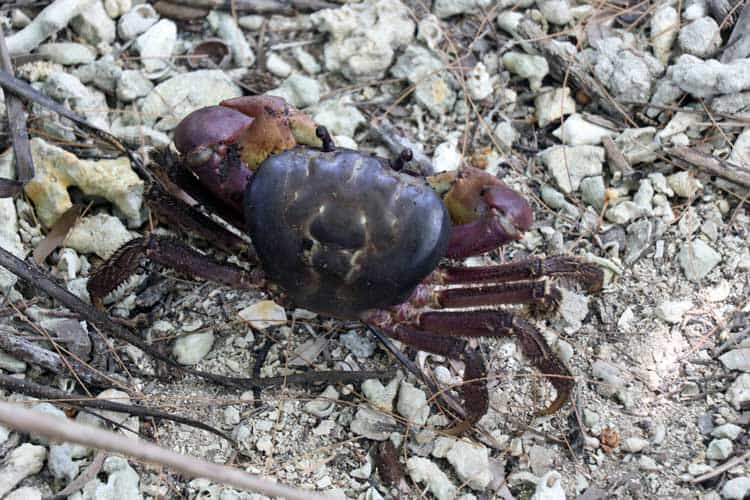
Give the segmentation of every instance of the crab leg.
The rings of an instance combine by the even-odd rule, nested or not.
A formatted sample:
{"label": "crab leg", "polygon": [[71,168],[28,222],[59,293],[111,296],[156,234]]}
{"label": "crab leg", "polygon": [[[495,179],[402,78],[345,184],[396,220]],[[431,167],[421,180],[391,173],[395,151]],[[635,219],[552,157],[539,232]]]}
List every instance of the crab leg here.
{"label": "crab leg", "polygon": [[248,289],[263,285],[264,279],[260,271],[248,272],[234,265],[219,262],[173,239],[151,235],[144,238],[137,238],[126,243],[121,247],[106,261],[93,272],[87,284],[92,303],[101,310],[103,309],[102,301],[106,295],[113,291],[138,269],[142,260],[146,258],[181,272],[241,289]]}

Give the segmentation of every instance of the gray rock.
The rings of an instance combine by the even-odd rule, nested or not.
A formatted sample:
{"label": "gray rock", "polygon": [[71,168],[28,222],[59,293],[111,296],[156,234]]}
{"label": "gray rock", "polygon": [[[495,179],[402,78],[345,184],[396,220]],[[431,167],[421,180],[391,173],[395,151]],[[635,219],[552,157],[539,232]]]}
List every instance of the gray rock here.
{"label": "gray rock", "polygon": [[379,441],[383,441],[389,438],[391,434],[399,428],[395,419],[381,412],[377,412],[367,408],[359,408],[350,425],[351,430],[354,434],[363,436],[369,439]]}
{"label": "gray rock", "polygon": [[401,381],[400,377],[396,377],[385,386],[377,379],[369,379],[362,383],[362,391],[365,397],[375,406],[387,412],[391,412],[393,407],[393,402],[396,396]]}
{"label": "gray rock", "polygon": [[200,70],[177,75],[159,84],[146,96],[141,104],[141,111],[146,125],[153,125],[156,118],[163,117],[155,125],[156,130],[168,131],[174,128],[186,115],[195,110],[202,107],[213,105],[223,100],[241,96],[243,91],[222,71],[218,70]]}
{"label": "gray rock", "polygon": [[217,10],[212,10],[208,17],[208,21],[211,26],[230,48],[233,60],[236,65],[243,68],[249,68],[255,63],[255,55],[243,31],[240,29],[234,16],[229,13],[221,12]]}
{"label": "gray rock", "polygon": [[731,423],[727,423],[716,427],[711,431],[711,436],[718,438],[723,438],[733,440],[735,440],[743,431],[742,427]]}
{"label": "gray rock", "polygon": [[566,194],[578,190],[582,179],[586,177],[602,175],[602,165],[604,161],[604,149],[596,146],[580,145],[582,146],[554,146],[541,152],[539,156],[562,191]]}
{"label": "gray rock", "polygon": [[461,14],[467,14],[479,12],[483,9],[487,8],[494,2],[491,0],[435,0],[433,8],[433,14],[437,17],[442,19]]}
{"label": "gray rock", "polygon": [[651,42],[655,56],[664,64],[666,64],[671,53],[671,49],[678,33],[680,19],[677,10],[671,5],[665,4],[657,7],[652,16],[650,24],[651,28]]}
{"label": "gray rock", "polygon": [[103,259],[107,259],[119,248],[133,237],[118,218],[104,213],[100,213],[93,216],[87,216],[80,219],[71,229],[65,239],[64,244],[82,254],[94,253]]}
{"label": "gray rock", "polygon": [[304,405],[305,411],[319,418],[325,418],[330,416],[335,409],[336,403],[339,397],[339,393],[334,386],[327,386],[323,393],[322,393],[316,398]]}
{"label": "gray rock", "polygon": [[667,301],[663,302],[656,308],[655,313],[658,318],[668,323],[673,324],[681,322],[684,318],[686,313],[694,307],[692,301],[688,300],[678,300],[674,301]]}
{"label": "gray rock", "polygon": [[452,76],[445,68],[443,63],[436,53],[424,47],[417,45],[409,45],[391,68],[391,74],[399,78],[405,78],[415,86],[414,96],[416,101],[429,112],[436,116],[440,116],[452,109],[456,99],[456,94],[454,90],[454,80]]}
{"label": "gray rock", "polygon": [[170,137],[164,133],[145,126],[137,125],[123,126],[116,121],[112,123],[111,133],[120,139],[126,142],[147,145],[164,147],[168,146],[172,141]]}
{"label": "gray rock", "polygon": [[55,444],[50,446],[47,459],[48,469],[55,478],[69,482],[76,478],[79,472],[79,463],[73,460],[72,453],[73,449],[71,445],[67,443]]}
{"label": "gray rock", "polygon": [[307,74],[314,75],[320,73],[322,69],[316,58],[302,47],[296,47],[292,49],[292,54],[302,68]]}
{"label": "gray rock", "polygon": [[153,25],[159,20],[159,15],[150,4],[141,4],[136,6],[126,13],[121,16],[117,24],[117,31],[121,39],[128,41],[147,31]]}
{"label": "gray rock", "polygon": [[9,53],[13,55],[30,52],[37,48],[42,42],[67,26],[70,21],[86,9],[90,8],[94,0],[58,0],[50,4],[37,14],[33,20],[21,30],[7,37],[6,42]]}
{"label": "gray rock", "polygon": [[15,490],[4,497],[4,500],[42,500],[42,495],[41,491],[36,488],[29,486],[25,486]]}
{"label": "gray rock", "polygon": [[621,447],[625,452],[632,453],[639,453],[645,449],[649,444],[648,440],[642,438],[636,437],[630,437],[623,440]]}
{"label": "gray rock", "polygon": [[177,362],[183,365],[194,365],[200,362],[211,349],[214,341],[214,334],[212,330],[199,333],[193,333],[179,336],[175,341],[172,350],[172,355],[176,358]]}
{"label": "gray rock", "polygon": [[502,60],[503,66],[512,73],[529,80],[529,86],[532,91],[538,91],[541,87],[542,80],[549,72],[549,67],[547,61],[544,57],[517,52],[508,52],[503,55]]}
{"label": "gray rock", "polygon": [[456,488],[451,482],[445,473],[433,462],[427,459],[419,457],[412,457],[407,460],[407,471],[412,479],[418,483],[425,483],[429,491],[439,500],[454,500],[456,493]]}
{"label": "gray rock", "polygon": [[604,383],[599,385],[598,388],[603,394],[610,396],[619,389],[625,387],[626,383],[619,369],[615,366],[603,360],[596,360],[592,367],[592,373],[594,377],[601,379]]}
{"label": "gray rock", "polygon": [[562,485],[562,477],[557,471],[550,471],[543,476],[537,483],[534,493],[531,498],[531,500],[566,500],[565,491]]}
{"label": "gray rock", "polygon": [[545,19],[552,24],[561,25],[567,24],[573,20],[573,16],[569,2],[566,0],[547,0],[538,4],[540,11]]}
{"label": "gray rock", "polygon": [[745,476],[743,477],[737,477],[726,482],[721,491],[721,494],[724,499],[741,500],[747,497],[750,493],[750,477]]}
{"label": "gray rock", "polygon": [[134,44],[135,49],[139,52],[145,76],[151,79],[162,78],[170,69],[170,60],[176,44],[177,38],[177,27],[175,23],[168,19],[162,19],[149,28],[137,38]]}
{"label": "gray rock", "polygon": [[615,204],[605,212],[605,218],[608,220],[617,224],[624,224],[642,215],[642,210],[633,202],[628,200],[624,200],[618,202]]}
{"label": "gray rock", "polygon": [[577,293],[564,288],[560,289],[562,295],[558,311],[567,324],[565,328],[566,333],[572,334],[579,330],[583,325],[583,321],[588,314],[588,308],[589,296]]}
{"label": "gray rock", "polygon": [[652,163],[657,157],[657,152],[660,148],[659,144],[655,141],[656,128],[652,127],[646,127],[635,129],[625,129],[614,141],[631,166],[640,163]]}
{"label": "gray rock", "polygon": [[51,43],[43,44],[37,49],[37,53],[46,57],[52,61],[64,65],[70,65],[85,64],[93,62],[96,57],[96,52],[92,47],[83,44],[67,42]]}
{"label": "gray rock", "polygon": [[687,198],[693,198],[702,187],[701,183],[687,171],[681,171],[667,177],[667,182],[672,191],[679,196]]}
{"label": "gray rock", "polygon": [[278,88],[266,92],[266,94],[278,96],[283,98],[292,105],[298,108],[305,108],[318,103],[320,99],[321,91],[320,83],[316,79],[298,74],[293,74],[286,79]]}
{"label": "gray rock", "polygon": [[731,456],[733,451],[733,444],[731,440],[727,439],[714,439],[709,444],[706,451],[706,458],[710,460],[718,460],[720,461],[725,460]]}
{"label": "gray rock", "polygon": [[430,14],[422,18],[419,22],[417,28],[417,39],[424,42],[431,50],[435,50],[439,48],[439,44],[444,39],[443,31],[438,18],[434,15]]}
{"label": "gray rock", "polygon": [[740,410],[744,409],[744,406],[750,402],[750,374],[743,373],[734,381],[726,393],[726,396],[735,409]]}
{"label": "gray rock", "polygon": [[750,59],[740,59],[724,64],[712,59],[705,61],[688,54],[679,57],[675,64],[669,67],[667,75],[678,87],[696,97],[705,98],[720,94],[735,94],[750,89]]}
{"label": "gray rock", "polygon": [[358,358],[368,358],[372,356],[376,348],[376,344],[373,340],[372,336],[355,330],[352,330],[344,334],[340,335],[339,339],[342,345]]}
{"label": "gray rock", "polygon": [[315,122],[326,127],[333,135],[343,135],[349,137],[353,137],[358,127],[366,122],[364,115],[355,107],[340,99],[326,101],[319,107],[313,118]]}
{"label": "gray rock", "polygon": [[499,122],[495,128],[494,133],[500,145],[506,149],[510,149],[515,144],[519,137],[519,133],[513,126],[511,120]]}
{"label": "gray rock", "polygon": [[750,128],[746,128],[736,139],[731,153],[727,160],[737,165],[750,165]]}
{"label": "gray rock", "polygon": [[467,90],[472,99],[479,101],[486,99],[492,95],[493,91],[493,84],[497,77],[491,77],[487,70],[486,66],[482,62],[478,62],[468,73],[466,76],[466,80]]}
{"label": "gray rock", "polygon": [[101,44],[109,45],[113,43],[116,37],[116,24],[107,14],[101,0],[96,0],[71,21],[71,28],[90,44],[95,46]]}
{"label": "gray rock", "polygon": [[54,72],[49,75],[42,88],[43,93],[60,102],[66,102],[72,109],[85,117],[93,124],[105,130],[109,129],[108,113],[100,111],[108,109],[104,94],[86,87],[79,79],[72,75],[64,72]]}
{"label": "gray rock", "polygon": [[[0,247],[11,253],[17,257],[23,259],[25,252],[19,233],[18,217],[13,198],[6,198],[0,198]],[[15,179],[15,164],[11,147],[6,152],[0,155],[0,178],[9,179]],[[0,294],[7,296],[17,280],[16,276],[4,268],[0,268]]]}
{"label": "gray rock", "polygon": [[[25,362],[14,357],[10,355],[3,351],[0,351],[0,368],[7,371],[11,373],[25,373],[27,366]],[[0,286],[2,282],[2,277],[0,277]],[[3,289],[0,287],[0,291]]]}
{"label": "gray rock", "polygon": [[698,19],[686,25],[680,30],[678,40],[680,47],[685,53],[704,58],[711,56],[718,50],[722,43],[719,26],[713,18],[706,16]]}
{"label": "gray rock", "polygon": [[729,351],[718,357],[726,369],[733,370],[738,370],[746,372],[750,372],[750,348],[737,348]]}
{"label": "gray rock", "polygon": [[571,203],[567,202],[564,195],[550,186],[545,184],[541,188],[541,196],[543,201],[551,208],[557,210],[562,210],[567,213],[576,218],[580,215],[578,208]]}
{"label": "gray rock", "polygon": [[639,469],[645,472],[657,472],[661,470],[661,468],[658,464],[655,459],[649,456],[644,455],[639,458],[638,462],[639,466]]}
{"label": "gray rock", "polygon": [[529,466],[533,474],[541,476],[549,471],[556,457],[556,452],[551,448],[536,445],[532,445],[528,450],[528,456]]}
{"label": "gray rock", "polygon": [[123,72],[122,68],[115,62],[114,57],[110,55],[107,55],[94,62],[80,67],[73,71],[73,75],[80,79],[82,83],[92,83],[98,88],[109,94],[114,93],[118,82]]}
{"label": "gray rock", "polygon": [[446,457],[448,461],[454,468],[456,474],[463,484],[466,484],[473,489],[479,491],[484,491],[487,487],[492,477],[489,462],[488,449],[482,446],[466,442],[458,439],[447,453]]}
{"label": "gray rock", "polygon": [[643,53],[626,46],[621,39],[613,37],[603,39],[594,44],[597,49],[597,57],[593,70],[596,77],[601,80],[615,97],[622,100],[647,101],[651,98],[653,82],[664,70],[663,65],[651,55]]}
{"label": "gray rock", "polygon": [[426,394],[422,390],[415,387],[406,381],[402,381],[400,389],[396,408],[399,414],[407,420],[410,425],[415,425],[420,426],[425,424],[430,412],[430,408],[427,402]]}
{"label": "gray rock", "polygon": [[648,219],[643,219],[629,225],[626,230],[627,234],[625,243],[626,253],[624,260],[625,264],[629,265],[635,262],[642,257],[651,244],[653,236],[653,223]]}
{"label": "gray rock", "polygon": [[721,255],[707,244],[700,239],[696,239],[688,243],[683,244],[678,255],[679,262],[687,278],[694,282],[698,282],[711,272],[711,271],[721,260]]}
{"label": "gray rock", "polygon": [[642,214],[648,216],[652,215],[653,209],[652,205],[654,194],[654,189],[651,183],[648,179],[642,179],[639,184],[639,188],[637,192],[634,196],[633,201],[638,208],[640,209]]}
{"label": "gray rock", "polygon": [[44,446],[33,445],[29,443],[24,443],[10,452],[3,465],[0,469],[0,497],[4,497],[9,492],[14,489],[16,485],[29,476],[36,474],[41,471],[48,453]]}
{"label": "gray rock", "polygon": [[563,125],[554,131],[553,135],[559,139],[564,144],[573,146],[585,144],[594,145],[600,145],[604,136],[614,136],[616,132],[610,129],[586,121],[580,114],[573,113],[564,121]]}
{"label": "gray rock", "polygon": [[116,84],[116,95],[118,99],[124,102],[131,102],[141,97],[145,97],[152,91],[154,87],[153,83],[138,70],[124,70],[121,74]]}
{"label": "gray rock", "polygon": [[575,113],[576,109],[575,102],[570,95],[570,89],[566,87],[561,88],[549,89],[541,89],[535,100],[535,113],[539,127],[544,127],[549,124],[560,120],[565,115]]}

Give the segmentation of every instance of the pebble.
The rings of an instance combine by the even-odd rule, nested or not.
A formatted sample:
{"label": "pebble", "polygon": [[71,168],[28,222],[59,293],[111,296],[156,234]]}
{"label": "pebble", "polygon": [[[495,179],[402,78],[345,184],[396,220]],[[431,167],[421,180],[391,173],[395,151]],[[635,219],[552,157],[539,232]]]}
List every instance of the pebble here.
{"label": "pebble", "polygon": [[487,487],[492,477],[490,469],[489,460],[488,449],[484,447],[461,440],[456,440],[452,447],[447,452],[446,457],[448,461],[453,467],[462,484],[466,484],[473,489],[479,491],[484,491]]}
{"label": "pebble", "polygon": [[177,362],[183,365],[194,365],[200,362],[211,349],[214,342],[214,332],[210,330],[206,332],[196,333],[180,336],[175,340],[172,351],[173,356],[176,358]]}
{"label": "pebble", "polygon": [[90,6],[92,0],[58,0],[48,5],[27,25],[17,32],[7,37],[6,42],[10,55],[16,55],[33,51],[44,41],[68,25],[70,21]]}
{"label": "pebble", "polygon": [[737,165],[750,165],[750,128],[746,128],[736,139],[730,155],[727,160]]}
{"label": "pebble", "polygon": [[550,471],[537,481],[534,493],[531,497],[531,500],[565,500],[566,496],[565,491],[562,485],[562,477],[557,471]]}
{"label": "pebble", "polygon": [[100,111],[108,109],[105,97],[103,93],[85,86],[76,76],[60,71],[54,71],[47,76],[42,88],[43,93],[60,102],[67,102],[72,109],[80,113],[94,125],[106,130],[109,128],[109,121],[106,112]]}
{"label": "pebble", "polygon": [[744,405],[750,402],[750,374],[744,373],[737,377],[737,378],[732,384],[726,394],[727,398],[737,410],[742,410]]}
{"label": "pebble", "polygon": [[112,55],[105,55],[98,60],[80,67],[72,72],[83,83],[91,83],[99,89],[109,94],[115,92],[118,81],[121,77],[123,70],[115,61]]}
{"label": "pebble", "polygon": [[318,74],[323,70],[315,57],[301,47],[296,47],[292,50],[292,54],[302,68],[307,74],[314,75]]}
{"label": "pebble", "polygon": [[450,140],[439,144],[435,149],[433,156],[433,163],[436,173],[442,172],[453,171],[457,170],[461,163],[462,156],[455,140]]}
{"label": "pebble", "polygon": [[683,52],[699,57],[704,58],[712,56],[719,48],[722,42],[719,26],[713,18],[706,16],[695,20],[681,28],[679,33],[678,42]]}
{"label": "pebble", "polygon": [[639,453],[645,449],[649,445],[649,441],[645,439],[637,437],[630,437],[623,440],[621,444],[621,449],[628,453]]}
{"label": "pebble", "polygon": [[583,326],[583,321],[588,314],[589,296],[574,292],[565,288],[560,289],[562,295],[558,310],[560,314],[567,324],[565,328],[565,333],[572,334],[579,330]]}
{"label": "pebble", "polygon": [[119,218],[103,213],[92,216],[81,217],[69,231],[62,244],[82,254],[94,253],[103,259],[107,259],[119,248],[125,243],[133,238]]}
{"label": "pebble", "polygon": [[566,0],[546,0],[538,4],[542,16],[550,23],[558,25],[563,25],[567,24],[573,20],[573,16],[569,2]]}
{"label": "pebble", "polygon": [[679,262],[687,278],[694,282],[698,282],[710,273],[713,268],[721,261],[721,255],[710,246],[700,239],[694,239],[693,241],[683,244],[678,255]]}
{"label": "pebble", "polygon": [[602,165],[604,161],[604,149],[600,147],[587,145],[578,146],[554,146],[543,151],[539,155],[542,162],[546,167],[562,191],[567,194],[578,190],[583,178],[602,174]]}
{"label": "pebble", "polygon": [[642,210],[633,201],[627,200],[622,200],[615,204],[605,212],[605,218],[608,220],[617,224],[625,224],[632,220],[637,218],[642,215]]}
{"label": "pebble", "polygon": [[415,482],[420,483],[425,483],[430,492],[439,500],[454,500],[456,493],[456,488],[451,482],[446,474],[433,462],[427,459],[419,457],[412,457],[408,459],[406,464],[408,473]]}
{"label": "pebble", "polygon": [[159,16],[153,7],[149,4],[141,4],[136,6],[120,17],[117,26],[117,31],[120,38],[126,41],[132,40],[146,31],[159,20]]}
{"label": "pebble", "polygon": [[398,429],[398,426],[395,419],[383,413],[366,408],[359,408],[350,425],[351,431],[357,435],[361,435],[369,439],[379,441],[383,441],[389,438],[392,433]]}
{"label": "pebble", "polygon": [[419,22],[417,28],[417,39],[424,42],[431,50],[436,50],[443,39],[443,30],[440,24],[440,20],[434,14],[430,14],[423,17]]}
{"label": "pebble", "polygon": [[330,416],[333,412],[335,410],[336,402],[339,398],[339,393],[335,387],[329,385],[318,397],[305,404],[305,411],[319,418],[325,418]]}
{"label": "pebble", "polygon": [[720,94],[735,94],[750,88],[750,59],[738,59],[726,64],[721,63],[713,59],[704,61],[690,54],[684,54],[678,58],[674,64],[668,68],[667,75],[679,88],[695,97],[702,98],[707,98]]}
{"label": "pebble", "polygon": [[248,41],[244,33],[238,25],[235,16],[229,13],[221,12],[217,10],[212,10],[208,16],[207,20],[212,29],[216,31],[219,37],[226,42],[232,53],[232,57],[233,61],[238,67],[247,68],[251,67],[255,61],[255,54]]}
{"label": "pebble", "polygon": [[371,335],[369,335],[357,330],[352,330],[339,336],[340,343],[358,358],[362,359],[371,357],[376,349],[376,344]]}
{"label": "pebble", "polygon": [[703,463],[690,463],[687,468],[688,473],[693,476],[697,476],[702,475],[713,470],[713,467],[707,464]]}
{"label": "pebble", "polygon": [[651,17],[651,42],[655,56],[659,59],[662,64],[666,64],[671,54],[672,45],[677,37],[680,23],[679,14],[673,6],[669,4],[658,6]]}
{"label": "pebble", "polygon": [[30,486],[26,486],[17,489],[5,496],[3,500],[42,500],[42,495],[41,491],[36,488]]}
{"label": "pebble", "polygon": [[477,12],[481,9],[489,8],[492,4],[492,0],[435,0],[433,8],[433,14],[437,17],[442,19],[461,14],[468,14]]}
{"label": "pebble", "polygon": [[745,372],[750,372],[750,348],[737,348],[729,351],[721,355],[719,358],[726,369],[733,370],[737,370]]}
{"label": "pebble", "polygon": [[667,183],[671,189],[676,195],[687,198],[692,198],[696,196],[697,191],[703,187],[701,183],[687,171],[682,171],[667,177]]}
{"label": "pebble", "polygon": [[[13,198],[0,198],[0,237],[0,247],[17,257],[23,259],[25,255],[25,251],[19,235],[18,215]],[[12,147],[7,152],[0,156],[0,178],[15,178],[15,164],[12,157]],[[17,277],[4,268],[0,268],[0,293],[7,297],[17,280]]]}
{"label": "pebble", "polygon": [[614,136],[616,132],[610,129],[588,122],[579,113],[573,113],[563,122],[562,126],[553,131],[553,135],[559,139],[564,144],[573,146],[580,145],[600,145],[604,137],[609,136]]}
{"label": "pebble", "polygon": [[385,386],[377,379],[369,379],[362,383],[362,391],[365,397],[376,407],[386,412],[392,411],[394,401],[400,385],[400,378],[396,377]]}
{"label": "pebble", "polygon": [[741,500],[750,495],[750,477],[744,476],[746,477],[738,477],[730,480],[725,483],[721,491],[722,497],[726,499]]}
{"label": "pebble", "polygon": [[113,19],[117,19],[132,8],[132,0],[104,0],[104,6],[105,10],[109,16]]}
{"label": "pebble", "polygon": [[673,324],[679,323],[683,320],[686,313],[694,307],[692,301],[688,300],[679,300],[675,301],[667,301],[662,303],[656,308],[655,313],[658,318],[668,323]]}
{"label": "pebble", "polygon": [[96,58],[96,51],[90,46],[78,43],[64,42],[59,43],[51,43],[43,44],[37,49],[37,53],[48,58],[52,61],[64,65],[70,65],[85,64],[93,62]]}
{"label": "pebble", "polygon": [[264,330],[271,327],[285,325],[287,321],[285,308],[271,300],[261,300],[245,308],[238,312],[239,317],[250,324],[250,326],[257,330]]}
{"label": "pebble", "polygon": [[116,24],[108,15],[105,10],[101,0],[95,0],[93,3],[89,2],[88,8],[82,10],[80,15],[72,19],[70,25],[78,34],[90,44],[96,46],[100,44],[106,45],[110,45],[116,40]]}
{"label": "pebble", "polygon": [[326,127],[332,135],[343,135],[349,137],[354,137],[357,128],[367,122],[364,116],[356,107],[349,104],[343,99],[334,99],[323,102],[314,114],[313,118],[315,122]]}
{"label": "pebble", "polygon": [[482,62],[478,62],[466,76],[466,83],[468,92],[472,99],[480,101],[485,99],[491,96],[493,91],[493,83],[496,78],[492,78],[489,74],[486,67]]}
{"label": "pebble", "polygon": [[655,140],[656,129],[653,127],[645,127],[643,128],[633,128],[625,129],[620,135],[615,138],[615,143],[626,159],[628,163],[632,166],[642,163],[652,163],[657,157],[657,152],[661,147]]}
{"label": "pebble", "polygon": [[2,497],[15,488],[15,486],[27,477],[39,473],[44,465],[47,454],[45,446],[33,445],[29,443],[25,443],[11,451],[5,460],[3,465],[0,469],[0,497]]}
{"label": "pebble", "polygon": [[498,123],[494,130],[494,134],[500,145],[506,149],[510,149],[517,141],[520,135],[516,129],[513,126],[511,120],[506,120]]}
{"label": "pebble", "polygon": [[142,498],[139,486],[139,477],[135,470],[131,467],[125,459],[117,456],[109,456],[104,460],[103,470],[107,475],[107,482],[106,484],[97,479],[92,480],[85,485],[79,500],[119,499],[124,500],[137,500]]}
{"label": "pebble", "polygon": [[606,395],[610,396],[619,389],[626,385],[626,381],[622,376],[619,368],[603,360],[596,360],[592,367],[592,373],[594,377],[601,379],[604,383],[597,386],[598,389]]}
{"label": "pebble", "polygon": [[640,470],[647,472],[657,472],[662,469],[658,464],[655,459],[649,456],[644,455],[639,458],[638,462]]}
{"label": "pebble", "polygon": [[594,74],[609,90],[618,99],[630,101],[648,101],[651,95],[654,79],[664,71],[663,65],[654,57],[626,45],[621,38],[613,37],[608,37],[592,43],[597,50],[596,61],[594,67]]}
{"label": "pebble", "polygon": [[[65,211],[73,206],[68,191],[69,187],[76,187],[88,195],[101,197],[113,203],[126,218],[129,226],[134,227],[139,226],[142,220],[141,212],[144,184],[131,168],[129,160],[125,157],[114,159],[90,160],[82,160],[70,153],[39,138],[35,138],[30,141],[35,168],[35,177],[25,185],[25,191],[35,206],[37,215],[45,226],[51,227]],[[12,151],[9,150],[0,157],[0,163],[12,161]]]}
{"label": "pebble", "polygon": [[504,54],[502,58],[503,66],[512,73],[529,80],[529,86],[532,91],[536,92],[541,88],[542,80],[549,72],[549,67],[547,61],[544,57],[511,51]]}
{"label": "pebble", "polygon": [[544,127],[550,123],[559,122],[564,115],[569,115],[575,113],[576,109],[576,104],[570,94],[570,90],[567,86],[562,88],[546,89],[541,90],[535,99],[535,115],[537,119],[537,123],[539,127]]}
{"label": "pebble", "polygon": [[731,423],[727,423],[716,427],[711,431],[711,436],[718,438],[724,438],[732,440],[735,440],[743,431],[742,427]]}
{"label": "pebble", "polygon": [[267,92],[268,95],[275,95],[283,98],[293,106],[302,109],[316,104],[320,101],[321,89],[319,82],[313,78],[298,74],[294,74],[290,76],[277,88]]}
{"label": "pebble", "polygon": [[632,264],[642,257],[651,245],[653,234],[653,223],[648,219],[644,218],[631,224],[627,227],[625,245],[626,253],[624,259],[624,263],[628,265]]}
{"label": "pebble", "polygon": [[136,39],[134,46],[139,53],[141,58],[141,63],[144,69],[144,75],[150,79],[162,78],[166,72],[170,70],[170,60],[176,45],[177,37],[177,27],[175,23],[168,19],[162,19],[153,25]]}
{"label": "pebble", "polygon": [[710,460],[716,460],[720,461],[725,460],[730,457],[733,451],[733,444],[731,440],[727,439],[714,439],[709,444],[706,451],[706,458]]}
{"label": "pebble", "polygon": [[639,188],[633,198],[633,201],[640,210],[642,214],[648,216],[652,215],[653,209],[652,203],[655,192],[651,183],[648,179],[642,179],[639,183]]}
{"label": "pebble", "polygon": [[119,100],[126,103],[132,102],[141,97],[145,97],[154,89],[154,84],[139,71],[135,70],[123,70],[116,83],[116,95]]}
{"label": "pebble", "polygon": [[550,470],[553,463],[556,457],[556,452],[551,448],[547,448],[542,446],[534,445],[528,449],[528,460],[532,473],[538,476],[541,476]]}
{"label": "pebble", "polygon": [[403,380],[400,387],[396,409],[400,415],[404,417],[410,425],[416,425],[420,426],[425,424],[429,415],[430,411],[425,392],[409,383]]}
{"label": "pebble", "polygon": [[79,473],[79,463],[73,460],[72,454],[73,446],[67,443],[62,444],[54,444],[50,446],[47,458],[47,467],[53,477],[65,481],[66,483],[71,481],[77,477]]}

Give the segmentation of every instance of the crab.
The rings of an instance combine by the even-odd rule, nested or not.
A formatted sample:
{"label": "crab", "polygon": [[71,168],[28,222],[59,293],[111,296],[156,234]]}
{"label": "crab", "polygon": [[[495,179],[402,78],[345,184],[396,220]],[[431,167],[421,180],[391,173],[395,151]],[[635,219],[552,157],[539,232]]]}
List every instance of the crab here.
{"label": "crab", "polygon": [[[105,295],[119,286],[147,258],[188,274],[239,288],[264,288],[280,302],[338,319],[359,320],[416,349],[464,362],[463,384],[459,388],[465,416],[445,431],[456,435],[471,428],[488,410],[487,372],[481,349],[470,343],[468,338],[517,336],[523,353],[556,389],[557,396],[541,414],[556,413],[569,399],[574,383],[570,372],[529,320],[501,306],[511,304],[553,307],[560,301],[560,291],[549,278],[567,276],[577,279],[590,293],[601,289],[603,276],[600,268],[574,257],[532,258],[489,266],[465,267],[459,261],[519,239],[532,226],[532,209],[524,197],[487,172],[472,168],[426,177],[405,171],[411,155],[408,149],[393,161],[334,145],[326,130],[279,98],[260,96],[235,98],[194,112],[179,123],[173,140],[179,153],[159,178],[169,187],[150,190],[150,208],[158,217],[195,232],[259,265],[247,270],[215,260],[174,239],[151,235],[128,242],[93,273],[87,285],[93,302],[100,308]],[[232,232],[174,194],[188,195],[213,211],[238,231]]]}

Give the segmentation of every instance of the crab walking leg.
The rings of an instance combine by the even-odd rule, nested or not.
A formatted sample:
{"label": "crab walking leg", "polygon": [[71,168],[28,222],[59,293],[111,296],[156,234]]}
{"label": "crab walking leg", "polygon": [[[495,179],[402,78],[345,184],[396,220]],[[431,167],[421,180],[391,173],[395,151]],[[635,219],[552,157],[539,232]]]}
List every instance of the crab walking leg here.
{"label": "crab walking leg", "polygon": [[115,252],[112,256],[93,272],[87,284],[92,303],[101,310],[103,309],[102,301],[106,295],[113,291],[138,269],[141,261],[145,258],[190,275],[241,289],[246,289],[262,286],[265,280],[261,271],[248,272],[236,266],[219,262],[173,239],[151,235],[144,238],[137,238],[126,243]]}
{"label": "crab walking leg", "polygon": [[584,262],[575,257],[561,256],[556,256],[545,258],[531,258],[508,263],[491,266],[465,267],[457,266],[442,266],[430,277],[434,283],[445,284],[465,284],[500,283],[538,279],[543,277],[568,276],[575,278],[590,292],[596,292],[602,288],[603,276],[603,271],[596,265]]}
{"label": "crab walking leg", "polygon": [[486,370],[484,360],[478,348],[470,348],[465,340],[437,334],[430,331],[418,329],[407,325],[392,323],[389,311],[376,310],[366,313],[365,322],[377,327],[389,336],[397,340],[420,350],[440,355],[457,360],[463,361],[465,365],[463,383],[459,388],[465,406],[466,414],[464,419],[453,427],[441,430],[447,434],[458,435],[474,426],[486,413],[488,409],[489,400],[486,382]]}
{"label": "crab walking leg", "polygon": [[446,337],[497,337],[516,336],[525,356],[548,380],[557,392],[557,397],[547,408],[540,412],[543,415],[549,415],[559,410],[569,399],[574,383],[571,373],[549,346],[539,331],[527,321],[508,311],[498,311],[483,310],[479,311],[433,311],[421,313],[417,320],[419,328],[427,330]]}

